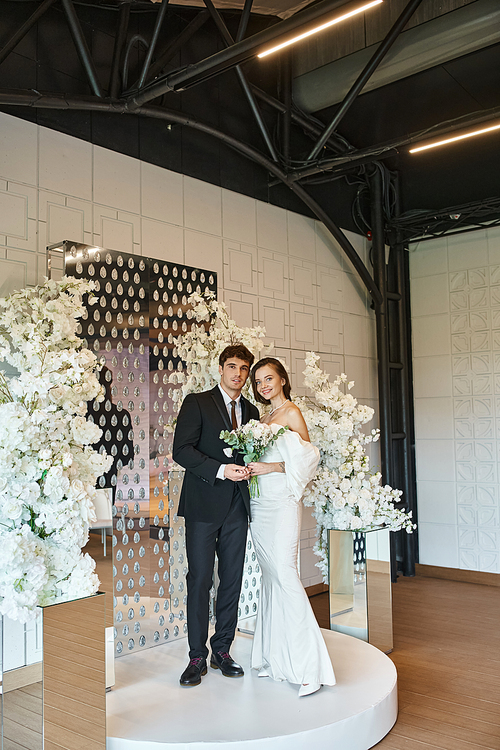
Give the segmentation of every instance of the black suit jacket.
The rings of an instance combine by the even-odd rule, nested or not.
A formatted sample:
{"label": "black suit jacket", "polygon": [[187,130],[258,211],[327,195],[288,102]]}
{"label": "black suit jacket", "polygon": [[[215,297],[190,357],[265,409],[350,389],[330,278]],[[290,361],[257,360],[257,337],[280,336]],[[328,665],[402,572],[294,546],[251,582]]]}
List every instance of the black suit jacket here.
{"label": "black suit jacket", "polygon": [[[235,483],[227,479],[223,480],[217,479],[216,474],[221,464],[234,463],[242,463],[242,459],[236,454],[230,457],[226,456],[223,451],[227,446],[219,437],[221,430],[231,430],[231,422],[220,390],[217,386],[212,390],[196,394],[188,394],[184,400],[177,421],[173,446],[173,459],[186,470],[182,488],[178,513],[187,520],[222,523],[229,509],[232,499]],[[259,419],[258,409],[246,399],[241,397],[242,423],[246,423],[251,419]],[[237,484],[242,496],[248,515],[250,515],[250,503],[247,482],[243,480]]]}

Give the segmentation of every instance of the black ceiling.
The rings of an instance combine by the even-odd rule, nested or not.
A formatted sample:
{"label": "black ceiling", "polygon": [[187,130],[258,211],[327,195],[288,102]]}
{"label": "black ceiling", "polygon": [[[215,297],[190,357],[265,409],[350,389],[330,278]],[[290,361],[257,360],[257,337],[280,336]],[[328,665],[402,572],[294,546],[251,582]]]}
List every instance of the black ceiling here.
{"label": "black ceiling", "polygon": [[[312,212],[265,164],[270,155],[233,69],[185,91],[167,93],[149,104],[189,116],[234,137],[264,156],[260,164],[229,147],[223,140],[190,127],[139,114],[126,114],[124,103],[120,114],[100,111],[84,104],[94,100],[60,0],[56,0],[0,64],[0,101],[2,110],[117,151],[307,214]],[[350,155],[461,116],[500,106],[500,43],[359,96],[339,127]],[[471,203],[500,196],[500,134],[492,135],[418,156],[410,156],[403,145],[380,162],[391,172],[397,170],[400,177],[402,212],[442,209],[463,203]],[[294,174],[312,147],[322,122],[327,124],[336,108],[321,111],[312,118],[294,109],[289,143],[286,135],[287,117],[276,110],[276,102],[286,102],[288,77],[283,55],[265,63],[250,61],[242,66],[248,81],[275,98],[273,107],[257,98],[262,119],[277,152],[276,167],[281,175]],[[104,94],[100,104],[107,100],[120,5],[81,2],[73,4]],[[364,201],[354,201],[374,163],[373,158],[342,175],[336,172],[334,180],[312,185],[309,177],[304,183],[309,194],[325,208],[337,224],[350,229],[365,227],[358,210]],[[126,38],[129,49],[128,81],[124,81],[124,54],[122,50],[120,102],[126,102],[122,92],[138,78],[145,55],[145,45],[133,35],[149,43],[160,5],[133,1]],[[209,19],[166,65],[164,73],[192,64],[226,47],[213,20]],[[4,46],[40,3],[22,0],[0,0],[0,47]],[[178,36],[199,11],[169,5],[153,60]],[[76,111],[55,108],[32,92],[69,96]],[[278,22],[275,17],[251,16],[246,37]],[[343,139],[333,138],[320,156],[343,158],[347,150]],[[236,36],[241,13],[224,11],[221,15],[232,37]],[[389,195],[385,211],[393,210]],[[321,178],[329,181],[329,171]]]}
{"label": "black ceiling", "polygon": [[[500,106],[500,44],[497,44],[359,96],[341,124],[341,132],[356,148],[364,148],[424,130],[436,124],[472,113]],[[500,196],[500,132],[415,155],[408,154],[408,147],[401,147],[397,156],[387,160],[388,166],[400,172],[403,202],[402,210],[442,208],[468,202],[479,201],[492,196]],[[329,121],[337,108],[333,107],[316,114],[325,122]]]}

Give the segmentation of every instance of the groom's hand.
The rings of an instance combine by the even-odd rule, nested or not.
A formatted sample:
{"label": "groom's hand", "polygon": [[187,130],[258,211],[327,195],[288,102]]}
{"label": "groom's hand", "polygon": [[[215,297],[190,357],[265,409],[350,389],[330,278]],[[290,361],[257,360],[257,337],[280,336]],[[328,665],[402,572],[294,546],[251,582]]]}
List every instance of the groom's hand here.
{"label": "groom's hand", "polygon": [[230,479],[232,481],[241,481],[248,478],[250,474],[249,470],[245,466],[241,466],[236,464],[226,464],[224,470],[224,475],[226,479]]}

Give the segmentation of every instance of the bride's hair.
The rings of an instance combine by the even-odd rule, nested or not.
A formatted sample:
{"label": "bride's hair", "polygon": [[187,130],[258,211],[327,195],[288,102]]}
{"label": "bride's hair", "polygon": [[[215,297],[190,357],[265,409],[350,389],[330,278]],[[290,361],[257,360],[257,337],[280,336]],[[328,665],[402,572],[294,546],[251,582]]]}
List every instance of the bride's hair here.
{"label": "bride's hair", "polygon": [[279,377],[285,380],[283,387],[285,398],[290,400],[291,387],[288,374],[282,363],[278,360],[272,357],[265,357],[257,362],[252,368],[250,377],[254,396],[257,402],[267,405],[271,404],[270,400],[265,399],[257,392],[256,383],[256,372],[261,368],[267,365],[271,366],[275,370]]}

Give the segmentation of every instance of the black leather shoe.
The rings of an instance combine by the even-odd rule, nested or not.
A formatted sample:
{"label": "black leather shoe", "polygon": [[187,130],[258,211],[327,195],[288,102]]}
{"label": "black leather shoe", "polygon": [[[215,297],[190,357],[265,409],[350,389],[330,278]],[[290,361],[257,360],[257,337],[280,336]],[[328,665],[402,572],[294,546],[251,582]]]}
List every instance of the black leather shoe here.
{"label": "black leather shoe", "polygon": [[223,675],[227,677],[241,677],[245,674],[243,668],[233,660],[229,653],[224,651],[220,651],[216,652],[212,652],[210,663],[210,666],[214,669],[220,669]]}
{"label": "black leather shoe", "polygon": [[206,659],[201,657],[191,659],[187,667],[180,677],[180,685],[187,687],[195,686],[201,684],[201,677],[207,674],[207,666]]}

